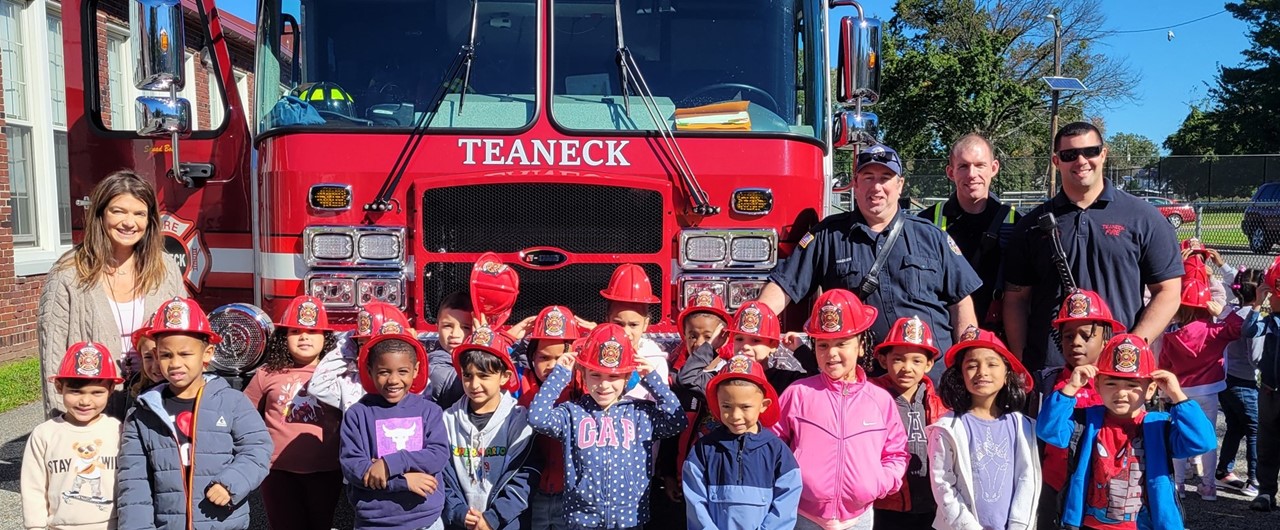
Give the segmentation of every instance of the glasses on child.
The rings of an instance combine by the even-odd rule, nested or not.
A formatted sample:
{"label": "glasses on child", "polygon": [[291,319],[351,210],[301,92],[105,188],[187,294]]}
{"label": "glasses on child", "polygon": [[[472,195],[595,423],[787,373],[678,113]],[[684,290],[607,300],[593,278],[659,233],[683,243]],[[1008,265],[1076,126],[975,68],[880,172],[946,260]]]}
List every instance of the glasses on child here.
{"label": "glasses on child", "polygon": [[1098,157],[1102,153],[1103,147],[1102,145],[1093,146],[1080,148],[1064,149],[1057,152],[1058,158],[1064,162],[1074,162],[1082,155],[1090,159]]}

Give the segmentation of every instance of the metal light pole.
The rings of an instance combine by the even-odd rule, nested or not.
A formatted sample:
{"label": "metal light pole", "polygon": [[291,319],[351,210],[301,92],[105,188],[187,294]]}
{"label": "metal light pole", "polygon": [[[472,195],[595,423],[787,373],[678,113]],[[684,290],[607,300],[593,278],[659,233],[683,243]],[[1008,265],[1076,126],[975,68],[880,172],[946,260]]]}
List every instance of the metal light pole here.
{"label": "metal light pole", "polygon": [[[1056,10],[1053,14],[1046,15],[1046,18],[1052,21],[1054,26],[1054,77],[1061,77],[1061,20]],[[1059,90],[1051,88],[1051,117],[1050,128],[1051,154],[1056,151],[1056,145],[1053,145],[1053,139],[1056,134],[1058,127]],[[1052,198],[1056,192],[1056,167],[1050,158],[1049,167],[1048,190],[1048,197]]]}

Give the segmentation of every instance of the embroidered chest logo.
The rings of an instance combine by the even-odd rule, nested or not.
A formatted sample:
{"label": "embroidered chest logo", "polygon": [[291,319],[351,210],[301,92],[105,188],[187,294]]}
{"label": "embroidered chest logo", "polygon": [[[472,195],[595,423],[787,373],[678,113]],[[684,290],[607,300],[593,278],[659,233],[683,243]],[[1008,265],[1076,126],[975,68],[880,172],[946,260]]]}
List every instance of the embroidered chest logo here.
{"label": "embroidered chest logo", "polygon": [[1104,233],[1108,236],[1120,236],[1125,228],[1123,225],[1115,224],[1103,224]]}
{"label": "embroidered chest logo", "polygon": [[762,319],[761,312],[757,307],[751,306],[743,310],[741,318],[739,322],[739,330],[746,333],[759,333]]}
{"label": "embroidered chest logo", "polygon": [[843,326],[841,309],[834,304],[828,301],[820,310],[819,315],[820,328],[825,332],[832,333],[839,331]]}

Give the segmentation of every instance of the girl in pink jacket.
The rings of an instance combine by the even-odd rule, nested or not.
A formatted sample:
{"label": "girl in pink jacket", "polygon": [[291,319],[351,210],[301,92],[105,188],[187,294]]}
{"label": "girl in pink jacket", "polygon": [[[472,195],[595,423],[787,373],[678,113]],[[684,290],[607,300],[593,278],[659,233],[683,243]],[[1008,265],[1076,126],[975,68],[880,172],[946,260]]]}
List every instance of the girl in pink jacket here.
{"label": "girl in pink jacket", "polygon": [[821,373],[795,382],[779,398],[781,420],[773,427],[774,432],[794,451],[800,467],[803,486],[796,529],[871,530],[874,501],[900,489],[909,456],[906,447],[906,434],[893,399],[886,391],[868,382],[864,370],[858,365],[860,358],[869,358],[871,345],[866,333],[878,314],[875,308],[863,305],[850,291],[835,289],[824,293],[817,299],[805,330],[815,342],[814,349]]}

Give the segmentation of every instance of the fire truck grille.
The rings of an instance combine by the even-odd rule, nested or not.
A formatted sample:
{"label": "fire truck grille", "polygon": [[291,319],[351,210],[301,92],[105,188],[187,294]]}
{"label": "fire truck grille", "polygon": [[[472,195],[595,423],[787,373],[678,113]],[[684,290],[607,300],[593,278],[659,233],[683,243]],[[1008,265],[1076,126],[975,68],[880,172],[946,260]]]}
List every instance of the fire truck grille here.
{"label": "fire truck grille", "polygon": [[572,253],[651,254],[660,252],[663,247],[663,195],[657,191],[614,186],[554,183],[514,183],[469,185],[426,189],[422,196],[423,229],[420,236],[424,249],[433,252],[516,252],[533,247],[551,247]]}
{"label": "fire truck grille", "polygon": [[[520,277],[520,292],[508,323],[513,324],[528,316],[536,315],[542,308],[551,305],[567,305],[576,315],[595,322],[603,322],[607,309],[607,302],[599,293],[606,287],[617,264],[592,264],[571,265],[551,270],[532,270],[517,266],[513,267]],[[425,266],[422,281],[424,286],[423,315],[428,322],[435,324],[439,305],[449,293],[468,289],[472,263],[430,263]],[[664,293],[660,288],[664,285],[661,268],[656,263],[641,264],[660,298]],[[660,315],[660,304],[652,304],[650,308],[650,322],[657,322]]]}

